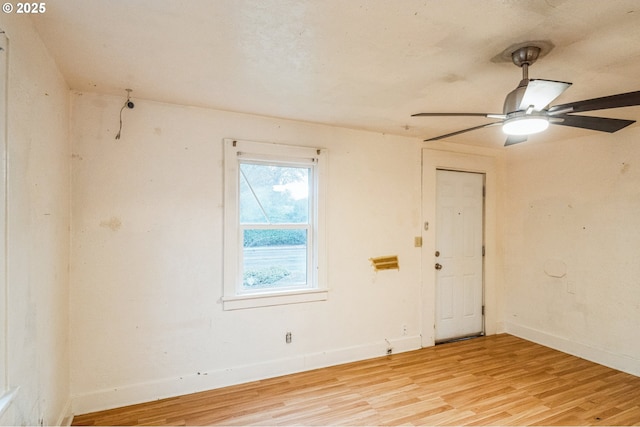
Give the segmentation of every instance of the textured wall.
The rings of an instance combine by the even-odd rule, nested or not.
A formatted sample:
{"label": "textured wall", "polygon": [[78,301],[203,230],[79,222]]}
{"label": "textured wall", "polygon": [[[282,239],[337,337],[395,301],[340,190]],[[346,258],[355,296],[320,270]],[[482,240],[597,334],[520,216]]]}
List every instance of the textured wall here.
{"label": "textured wall", "polygon": [[507,322],[509,331],[602,363],[640,375],[640,343],[637,338],[640,319],[640,183],[640,129],[636,125],[612,135],[585,131],[585,137],[578,139],[516,146],[508,150],[508,190],[506,250]]}

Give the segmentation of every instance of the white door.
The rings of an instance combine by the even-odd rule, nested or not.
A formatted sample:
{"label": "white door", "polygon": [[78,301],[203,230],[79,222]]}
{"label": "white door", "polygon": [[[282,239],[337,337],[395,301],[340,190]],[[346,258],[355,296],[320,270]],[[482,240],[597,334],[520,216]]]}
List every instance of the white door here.
{"label": "white door", "polygon": [[480,335],[483,331],[483,224],[484,198],[483,194],[484,174],[444,170],[437,170],[436,195],[436,249],[434,266],[436,273],[435,341],[440,342],[469,336]]}

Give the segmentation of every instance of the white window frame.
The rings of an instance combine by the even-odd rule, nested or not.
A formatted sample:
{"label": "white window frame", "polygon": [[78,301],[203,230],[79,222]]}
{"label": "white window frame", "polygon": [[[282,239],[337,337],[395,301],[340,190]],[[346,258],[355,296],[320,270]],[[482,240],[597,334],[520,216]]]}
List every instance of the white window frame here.
{"label": "white window frame", "polygon": [[[224,139],[224,235],[223,294],[222,301],[224,310],[231,310],[327,300],[328,296],[325,268],[325,200],[327,153],[325,149],[260,142]],[[241,161],[251,163],[266,163],[273,162],[278,165],[303,166],[311,166],[312,173],[311,186],[311,207],[307,248],[308,287],[297,289],[270,289],[250,293],[242,290],[241,283],[243,238],[243,227],[239,222],[239,195],[240,179],[239,166]]]}

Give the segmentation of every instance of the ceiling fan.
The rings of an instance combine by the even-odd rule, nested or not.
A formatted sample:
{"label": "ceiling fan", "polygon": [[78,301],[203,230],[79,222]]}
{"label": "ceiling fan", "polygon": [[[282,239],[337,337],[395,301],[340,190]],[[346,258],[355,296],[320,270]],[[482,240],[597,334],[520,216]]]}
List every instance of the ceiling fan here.
{"label": "ceiling fan", "polygon": [[522,79],[517,88],[510,92],[505,99],[502,114],[494,113],[414,113],[411,117],[477,116],[500,120],[427,139],[425,141],[438,140],[483,128],[501,125],[504,133],[508,135],[505,146],[525,142],[528,136],[546,130],[550,124],[574,127],[612,133],[636,122],[631,120],[576,115],[572,113],[640,105],[640,91],[631,92],[580,101],[548,107],[550,103],[564,92],[573,83],[528,78],[528,68],[540,57],[541,47],[532,45],[518,48],[510,54],[512,62],[522,69]]}

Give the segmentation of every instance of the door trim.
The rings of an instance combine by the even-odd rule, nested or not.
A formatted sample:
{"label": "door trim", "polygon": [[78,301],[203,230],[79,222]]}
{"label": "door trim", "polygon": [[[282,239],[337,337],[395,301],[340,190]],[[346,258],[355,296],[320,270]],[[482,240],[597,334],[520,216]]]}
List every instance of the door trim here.
{"label": "door trim", "polygon": [[497,221],[498,191],[497,175],[498,171],[497,159],[491,156],[453,152],[427,148],[422,148],[422,216],[423,224],[429,223],[429,227],[422,227],[422,238],[423,244],[421,253],[422,275],[421,315],[422,347],[435,346],[435,271],[433,267],[435,260],[435,231],[437,226],[436,215],[436,170],[444,169],[465,172],[485,173],[485,188],[484,237],[485,243],[484,272],[484,301],[485,311],[484,322],[485,334],[489,335],[497,333],[499,317],[497,299],[497,256],[498,247],[497,243],[498,229]]}

